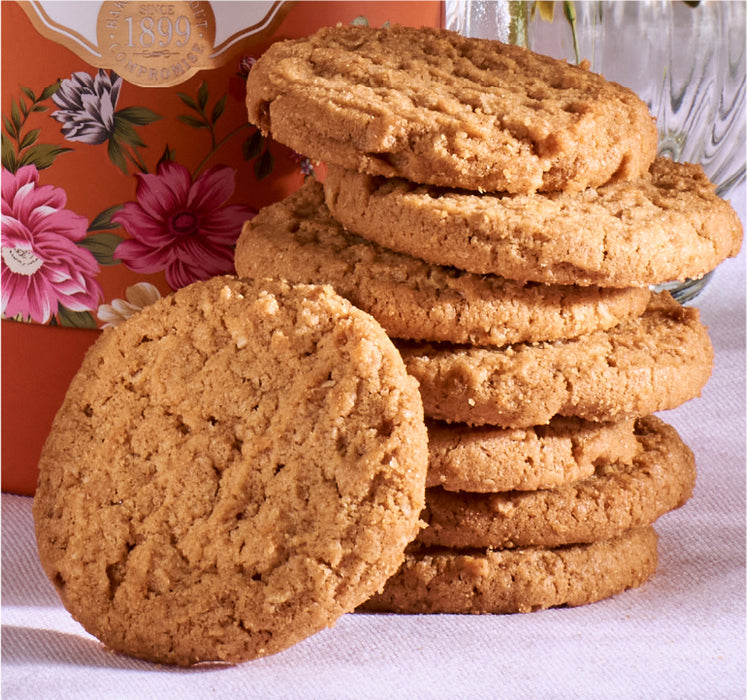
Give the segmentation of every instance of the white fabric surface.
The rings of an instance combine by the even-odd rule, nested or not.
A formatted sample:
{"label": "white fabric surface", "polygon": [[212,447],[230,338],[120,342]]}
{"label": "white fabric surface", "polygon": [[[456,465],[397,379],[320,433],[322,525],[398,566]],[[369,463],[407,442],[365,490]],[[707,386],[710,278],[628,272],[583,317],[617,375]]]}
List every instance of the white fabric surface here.
{"label": "white fabric surface", "polygon": [[[715,370],[701,397],[660,416],[675,426],[695,454],[699,472],[695,495],[682,509],[663,516],[655,526],[660,536],[660,564],[655,578],[640,588],[589,606],[509,616],[405,616],[349,614],[336,625],[278,655],[233,667],[214,666],[191,669],[162,667],[108,652],[67,615],[37,562],[29,498],[2,495],[2,693],[4,698],[186,698],[219,697],[306,698],[669,698],[745,698],[745,257],[744,253],[720,266],[707,288],[695,301],[710,332],[716,351]],[[732,200],[744,222],[744,188]]]}

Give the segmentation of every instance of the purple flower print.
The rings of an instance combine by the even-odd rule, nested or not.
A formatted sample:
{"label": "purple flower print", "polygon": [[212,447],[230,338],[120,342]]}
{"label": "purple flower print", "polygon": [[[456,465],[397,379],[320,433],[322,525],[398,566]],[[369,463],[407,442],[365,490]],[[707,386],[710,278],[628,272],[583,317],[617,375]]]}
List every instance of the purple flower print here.
{"label": "purple flower print", "polygon": [[243,78],[247,78],[251,70],[257,62],[257,58],[247,55],[243,55],[239,62],[239,70],[238,75]]}
{"label": "purple flower print", "polygon": [[244,205],[224,205],[233,193],[235,186],[235,172],[227,166],[216,166],[206,171],[193,181],[188,169],[174,161],[164,160],[159,163],[156,174],[137,174],[136,202],[129,202],[112,217],[112,221],[124,227],[131,237],[118,245],[114,255],[129,268],[140,273],[154,273],[163,270],[168,284],[174,289],[220,274],[233,272],[233,252],[236,240],[245,221],[257,213]]}
{"label": "purple flower print", "polygon": [[144,173],[147,169],[137,149],[146,146],[134,127],[149,124],[162,118],[149,109],[141,106],[131,106],[115,112],[123,80],[114,71],[109,74],[100,69],[94,77],[84,72],[73,73],[71,78],[60,81],[59,87],[51,98],[60,109],[50,115],[62,124],[62,134],[68,141],[77,141],[92,145],[107,143],[109,159],[124,173],[128,174],[128,160]]}
{"label": "purple flower print", "polygon": [[40,187],[38,170],[33,164],[18,168],[16,174],[2,169],[2,229],[0,237],[2,296],[2,312],[5,317],[28,319],[45,324],[63,307],[71,311],[79,312],[95,310],[103,293],[96,279],[100,268],[91,252],[75,244],[86,236],[87,219],[65,208],[67,194],[60,188],[48,185]]}
{"label": "purple flower print", "polygon": [[104,70],[99,70],[95,77],[83,72],[73,73],[70,79],[62,80],[59,88],[52,96],[54,103],[61,108],[50,115],[62,124],[62,132],[65,138],[71,141],[78,141],[94,145],[106,142],[113,135],[115,123],[115,109],[123,79],[114,73],[108,76]]}

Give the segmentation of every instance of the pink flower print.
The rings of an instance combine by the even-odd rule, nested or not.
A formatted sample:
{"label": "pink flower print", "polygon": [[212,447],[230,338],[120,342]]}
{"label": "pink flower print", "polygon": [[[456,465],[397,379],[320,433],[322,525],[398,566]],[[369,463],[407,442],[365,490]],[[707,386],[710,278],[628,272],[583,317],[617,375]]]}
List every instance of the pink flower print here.
{"label": "pink flower print", "polygon": [[78,141],[93,145],[104,143],[113,134],[115,125],[115,109],[122,83],[122,78],[113,73],[109,76],[101,69],[94,77],[84,72],[73,73],[70,79],[62,80],[59,88],[51,98],[60,109],[50,115],[62,124],[62,132],[67,140]]}
{"label": "pink flower print", "polygon": [[233,193],[235,186],[235,172],[229,167],[220,165],[206,171],[193,181],[187,168],[175,162],[166,160],[159,163],[156,174],[137,174],[136,202],[129,202],[112,217],[112,221],[124,227],[131,237],[118,245],[114,253],[128,268],[140,273],[153,273],[163,270],[168,284],[174,289],[221,274],[234,272],[233,259],[235,243],[245,221],[257,212],[243,205],[224,205]]}
{"label": "pink flower print", "polygon": [[58,311],[60,306],[73,311],[89,311],[97,308],[102,291],[96,279],[99,267],[92,253],[75,244],[86,236],[88,222],[85,218],[65,208],[67,194],[60,188],[48,185],[38,186],[39,174],[35,165],[28,165],[18,169],[15,174],[2,169],[2,226],[0,250],[1,254],[2,312],[5,317],[27,319],[46,324]]}

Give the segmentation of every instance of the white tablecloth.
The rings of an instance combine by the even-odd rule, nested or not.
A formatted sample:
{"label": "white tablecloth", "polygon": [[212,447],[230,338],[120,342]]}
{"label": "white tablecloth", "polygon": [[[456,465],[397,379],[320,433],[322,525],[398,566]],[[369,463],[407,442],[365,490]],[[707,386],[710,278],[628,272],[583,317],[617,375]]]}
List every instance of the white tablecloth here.
{"label": "white tablecloth", "polygon": [[[586,607],[506,616],[405,616],[349,614],[336,625],[278,655],[233,667],[166,668],[108,652],[67,615],[37,562],[29,498],[2,495],[2,698],[290,698],[495,698],[745,698],[745,253],[723,264],[697,302],[716,349],[715,370],[701,397],[661,416],[675,426],[696,455],[699,473],[694,497],[681,509],[662,517],[655,526],[660,536],[660,564],[656,576],[643,587]],[[732,201],[744,220],[744,190]]]}

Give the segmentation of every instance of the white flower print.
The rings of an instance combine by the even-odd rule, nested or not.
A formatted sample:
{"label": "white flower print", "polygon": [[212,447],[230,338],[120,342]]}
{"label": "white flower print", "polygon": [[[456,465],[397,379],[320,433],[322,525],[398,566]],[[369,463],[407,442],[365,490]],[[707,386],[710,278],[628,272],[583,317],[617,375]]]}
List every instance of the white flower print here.
{"label": "white flower print", "polygon": [[125,292],[126,300],[120,299],[114,299],[111,304],[100,305],[97,313],[99,320],[103,322],[103,328],[116,326],[138,313],[144,308],[161,298],[161,294],[155,286],[146,282],[140,282],[127,288]]}

